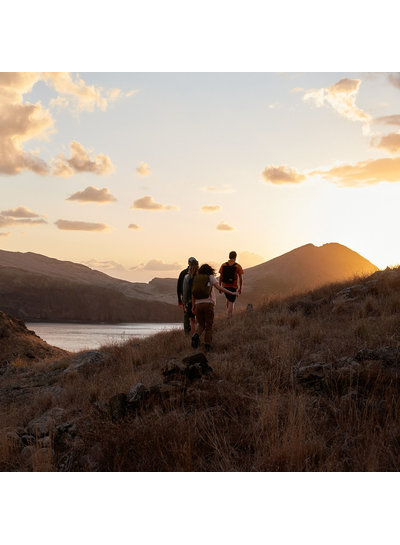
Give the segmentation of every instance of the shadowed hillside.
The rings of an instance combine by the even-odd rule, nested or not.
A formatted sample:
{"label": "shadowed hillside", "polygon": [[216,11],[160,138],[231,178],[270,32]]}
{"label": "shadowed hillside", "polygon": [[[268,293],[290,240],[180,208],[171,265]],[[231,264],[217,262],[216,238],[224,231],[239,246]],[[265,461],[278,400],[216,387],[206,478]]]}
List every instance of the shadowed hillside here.
{"label": "shadowed hillside", "polygon": [[26,321],[130,322],[173,322],[182,320],[182,313],[176,303],[176,295],[171,288],[166,294],[164,286],[160,286],[156,279],[149,284],[133,283],[113,278],[105,274],[76,263],[61,261],[37,254],[0,251],[0,308],[10,314]]}
{"label": "shadowed hillside", "polygon": [[122,345],[105,346],[98,350],[54,357],[34,363],[10,360],[0,370],[0,469],[5,470],[101,471],[398,471],[400,466],[400,273],[399,268],[376,272],[370,276],[333,284],[289,298],[277,298],[251,311],[237,313],[229,323],[224,318],[216,321],[212,353],[194,352],[188,338],[180,331],[161,333],[144,340],[131,340]]}

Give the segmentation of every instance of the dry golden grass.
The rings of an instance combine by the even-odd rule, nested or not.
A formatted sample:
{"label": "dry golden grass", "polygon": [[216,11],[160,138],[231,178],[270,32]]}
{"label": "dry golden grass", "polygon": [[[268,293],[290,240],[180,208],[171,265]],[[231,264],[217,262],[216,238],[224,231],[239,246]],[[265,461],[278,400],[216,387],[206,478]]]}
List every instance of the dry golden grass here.
{"label": "dry golden grass", "polygon": [[[23,401],[14,400],[1,414],[1,427],[19,431],[30,420],[52,407],[62,407],[78,422],[79,434],[73,443],[48,449],[48,457],[37,442],[34,455],[24,462],[11,435],[0,434],[0,467],[4,470],[57,470],[62,460],[68,459],[67,470],[81,471],[398,471],[400,467],[400,364],[389,377],[381,370],[355,383],[352,377],[331,384],[327,391],[321,392],[301,388],[293,381],[293,367],[314,362],[334,363],[344,357],[354,357],[358,350],[400,345],[400,279],[394,276],[389,278],[384,277],[364,295],[353,301],[332,305],[336,294],[353,283],[364,283],[367,279],[327,286],[314,291],[282,300],[276,299],[251,311],[235,315],[229,324],[224,318],[215,322],[213,350],[208,357],[215,374],[211,379],[196,382],[189,386],[185,394],[163,405],[154,405],[139,416],[113,421],[102,407],[117,393],[126,392],[139,381],[149,387],[162,382],[161,370],[172,357],[179,360],[192,353],[189,338],[179,331],[161,333],[144,340],[102,347],[107,356],[106,364],[86,378],[78,373],[63,374],[63,365],[58,364],[57,384],[63,388],[59,393],[38,390]],[[31,372],[34,377],[41,373],[46,377],[46,366],[37,366]]]}

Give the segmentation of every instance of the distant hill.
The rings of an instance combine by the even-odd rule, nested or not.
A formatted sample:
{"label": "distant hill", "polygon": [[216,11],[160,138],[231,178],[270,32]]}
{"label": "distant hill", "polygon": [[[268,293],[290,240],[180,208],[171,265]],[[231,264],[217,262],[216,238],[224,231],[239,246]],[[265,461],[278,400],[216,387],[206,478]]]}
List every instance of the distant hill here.
{"label": "distant hill", "polygon": [[[177,282],[172,279],[161,284],[155,279],[148,284],[142,283],[133,283],[113,278],[105,274],[80,264],[50,258],[40,254],[0,251],[0,309],[9,314],[26,321],[73,321],[96,322],[172,322],[181,320],[182,313],[177,304],[173,287]],[[165,294],[165,285],[169,288]]]}
{"label": "distant hill", "polygon": [[[25,253],[4,251],[0,250],[0,310],[26,321],[33,321],[134,322],[167,322],[182,321],[182,312],[177,306],[175,278],[155,278],[148,283],[136,283],[117,279],[83,265],[67,261],[62,261],[31,252]],[[256,304],[269,297],[286,295],[316,288],[324,284],[346,280],[358,274],[371,274],[379,269],[366,259],[345,246],[335,243],[331,243],[318,247],[308,244],[259,265],[245,270],[243,295],[238,299],[238,311],[249,303]],[[217,313],[224,313],[225,307],[223,296],[218,296]]]}
{"label": "distant hill", "polygon": [[316,288],[326,284],[343,281],[358,275],[368,275],[378,270],[376,266],[362,256],[343,245],[336,243],[329,243],[318,247],[310,244],[300,247],[262,264],[246,269],[244,277],[244,291],[243,298],[240,298],[241,303],[262,301],[263,298],[277,295],[282,296]]}

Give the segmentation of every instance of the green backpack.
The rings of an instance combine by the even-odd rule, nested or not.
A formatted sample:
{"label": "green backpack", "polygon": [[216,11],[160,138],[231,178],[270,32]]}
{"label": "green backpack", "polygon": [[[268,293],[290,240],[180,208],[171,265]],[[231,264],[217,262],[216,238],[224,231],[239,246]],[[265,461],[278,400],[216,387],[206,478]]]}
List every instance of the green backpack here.
{"label": "green backpack", "polygon": [[192,292],[193,297],[198,300],[201,299],[205,299],[209,298],[211,293],[211,289],[210,278],[208,274],[196,274],[193,279]]}

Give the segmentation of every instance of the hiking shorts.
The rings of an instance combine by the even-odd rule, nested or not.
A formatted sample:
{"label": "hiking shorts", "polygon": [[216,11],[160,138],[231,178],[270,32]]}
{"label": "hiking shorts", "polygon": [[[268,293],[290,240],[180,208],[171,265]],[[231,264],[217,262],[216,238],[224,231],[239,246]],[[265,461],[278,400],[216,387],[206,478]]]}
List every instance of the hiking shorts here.
{"label": "hiking shorts", "polygon": [[[229,301],[233,303],[235,302],[237,297],[234,295],[226,294],[226,293],[224,294],[228,301]],[[230,287],[226,287],[224,288],[234,293],[236,293],[237,289],[238,288]]]}

